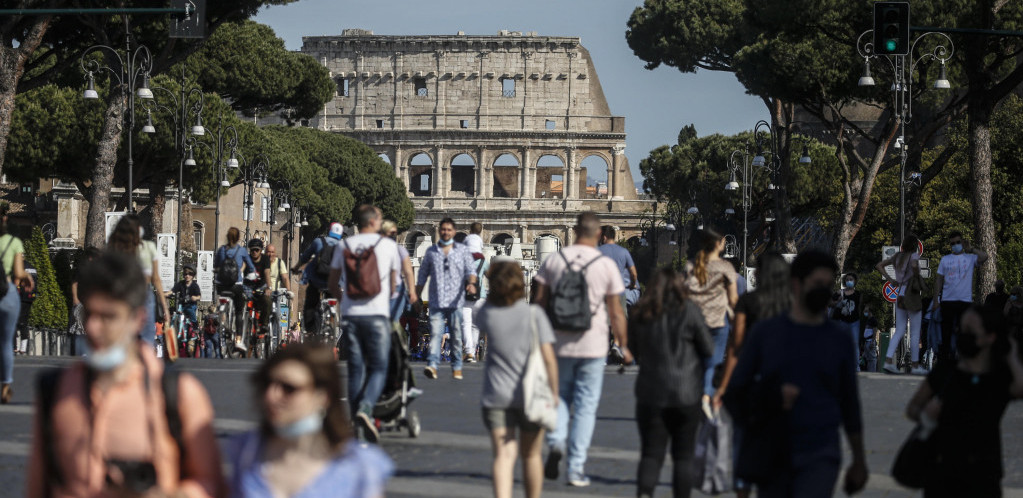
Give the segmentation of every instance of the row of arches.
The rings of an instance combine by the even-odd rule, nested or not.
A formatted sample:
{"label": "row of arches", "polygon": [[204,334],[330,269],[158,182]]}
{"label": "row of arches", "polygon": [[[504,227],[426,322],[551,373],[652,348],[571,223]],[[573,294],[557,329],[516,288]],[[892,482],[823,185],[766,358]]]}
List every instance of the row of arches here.
{"label": "row of arches", "polygon": [[[537,160],[533,198],[544,198],[565,199],[569,190],[565,176],[565,162],[562,157],[552,154],[543,154]],[[520,190],[522,169],[519,157],[511,153],[505,153],[498,156],[492,163],[493,198],[515,198],[523,196]],[[585,174],[585,187],[580,178],[579,198],[586,199],[607,198],[608,162],[602,155],[593,153],[583,158],[580,165]],[[432,196],[435,191],[436,172],[433,159],[429,154],[421,152],[410,157],[406,165],[409,172],[409,191],[415,196]],[[462,193],[469,197],[479,196],[476,159],[462,152],[451,159],[449,191]],[[384,161],[391,165],[390,158],[385,154],[379,154]]]}
{"label": "row of arches", "polygon": [[[406,235],[404,244],[409,253],[413,255],[418,242],[424,238],[430,239],[431,236],[421,231],[413,231]],[[515,237],[512,233],[500,232],[490,236],[489,244],[510,247]],[[463,242],[468,234],[461,231],[456,233],[454,238],[456,242]],[[544,233],[534,238],[539,239],[545,237],[555,237],[562,241],[560,236],[550,233]]]}

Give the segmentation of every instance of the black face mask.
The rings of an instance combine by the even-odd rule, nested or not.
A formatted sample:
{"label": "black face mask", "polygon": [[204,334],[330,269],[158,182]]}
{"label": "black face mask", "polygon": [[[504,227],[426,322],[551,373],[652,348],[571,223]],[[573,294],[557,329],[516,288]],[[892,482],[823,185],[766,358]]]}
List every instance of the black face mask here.
{"label": "black face mask", "polygon": [[975,357],[980,353],[981,349],[977,342],[977,336],[971,333],[962,333],[958,335],[956,342],[956,348],[960,355],[966,358],[971,358]]}
{"label": "black face mask", "polygon": [[804,296],[804,303],[808,310],[813,313],[819,313],[824,311],[830,301],[831,295],[831,289],[828,287],[818,287],[808,291]]}

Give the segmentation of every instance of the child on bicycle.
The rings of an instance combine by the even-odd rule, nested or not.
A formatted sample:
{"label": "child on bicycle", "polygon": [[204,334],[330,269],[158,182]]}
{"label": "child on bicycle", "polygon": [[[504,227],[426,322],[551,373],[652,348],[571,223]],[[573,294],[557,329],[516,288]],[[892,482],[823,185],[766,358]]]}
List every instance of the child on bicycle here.
{"label": "child on bicycle", "polygon": [[183,280],[176,283],[167,295],[175,298],[185,316],[193,326],[197,325],[197,304],[201,297],[200,287],[195,280],[196,271],[194,266],[186,263],[183,267]]}

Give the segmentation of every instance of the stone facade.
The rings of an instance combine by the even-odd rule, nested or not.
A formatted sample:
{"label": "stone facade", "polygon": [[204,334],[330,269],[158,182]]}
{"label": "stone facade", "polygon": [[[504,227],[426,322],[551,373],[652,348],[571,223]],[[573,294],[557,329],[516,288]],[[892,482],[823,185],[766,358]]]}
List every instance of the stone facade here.
{"label": "stone facade", "polygon": [[[590,56],[577,37],[549,37],[503,31],[496,36],[459,35],[445,36],[381,36],[365,30],[346,29],[341,36],[304,37],[302,50],[329,68],[337,86],[336,97],[307,125],[348,135],[369,145],[394,167],[395,174],[405,183],[416,209],[416,222],[406,237],[410,246],[417,235],[433,235],[438,220],[452,216],[462,228],[475,220],[485,224],[484,241],[494,243],[512,237],[530,245],[537,236],[550,234],[569,244],[576,213],[589,209],[604,215],[608,224],[620,226],[623,239],[639,234],[641,214],[653,207],[651,202],[639,200],[625,154],[625,118],[611,114]],[[581,163],[594,156],[606,166],[607,189],[587,189],[587,174]]]}

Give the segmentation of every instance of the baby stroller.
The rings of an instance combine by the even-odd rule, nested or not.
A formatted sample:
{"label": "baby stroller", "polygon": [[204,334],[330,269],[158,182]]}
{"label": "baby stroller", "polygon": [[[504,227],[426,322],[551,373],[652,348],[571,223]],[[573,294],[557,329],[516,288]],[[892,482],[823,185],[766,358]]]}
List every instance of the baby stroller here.
{"label": "baby stroller", "polygon": [[408,406],[415,397],[410,395],[415,385],[410,360],[410,355],[406,338],[403,330],[399,327],[392,327],[390,355],[387,380],[382,394],[374,407],[373,416],[377,421],[380,429],[391,430],[407,429],[409,437],[415,438],[420,434],[421,426],[418,414],[412,410],[408,410]]}

